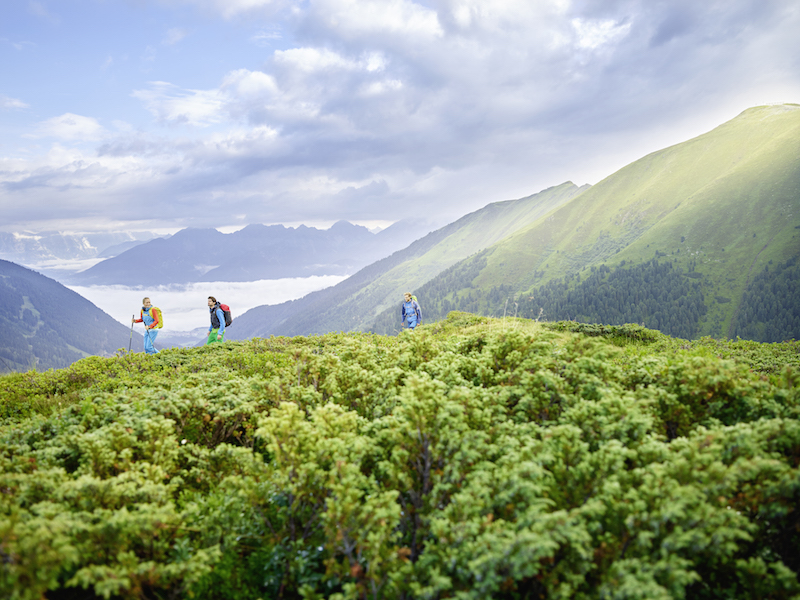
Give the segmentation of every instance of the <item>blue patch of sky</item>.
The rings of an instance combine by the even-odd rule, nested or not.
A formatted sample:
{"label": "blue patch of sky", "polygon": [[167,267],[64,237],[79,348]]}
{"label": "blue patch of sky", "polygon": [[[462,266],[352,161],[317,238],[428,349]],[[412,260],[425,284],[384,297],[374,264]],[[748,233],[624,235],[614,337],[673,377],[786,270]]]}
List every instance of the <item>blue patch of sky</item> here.
{"label": "blue patch of sky", "polygon": [[[23,102],[27,108],[2,111],[0,118],[5,127],[38,122],[67,112],[99,119],[104,127],[113,128],[112,120],[123,118],[133,127],[142,127],[153,122],[153,117],[132,93],[136,90],[147,89],[150,82],[160,81],[191,89],[212,89],[219,86],[226,73],[236,69],[259,70],[276,49],[291,47],[292,40],[280,24],[237,18],[227,20],[198,12],[190,7],[169,8],[152,3],[106,2],[95,0],[73,0],[68,3],[4,3],[0,28],[0,59],[3,78],[0,94]],[[31,10],[37,4],[42,10]]]}

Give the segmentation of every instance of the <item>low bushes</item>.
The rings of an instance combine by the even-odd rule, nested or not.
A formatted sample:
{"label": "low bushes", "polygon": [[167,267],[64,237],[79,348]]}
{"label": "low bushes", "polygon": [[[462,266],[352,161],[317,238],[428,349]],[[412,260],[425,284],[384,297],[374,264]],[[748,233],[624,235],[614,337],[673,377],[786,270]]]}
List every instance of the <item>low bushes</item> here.
{"label": "low bushes", "polygon": [[[710,341],[688,344],[636,327],[581,332],[520,320],[471,319],[456,313],[449,320],[394,337],[356,334],[258,340],[144,356],[84,359],[66,370],[6,376],[0,385],[0,593],[9,598],[503,598],[793,598],[799,596],[800,429],[795,354],[771,345],[727,346],[725,360]],[[769,373],[758,370],[759,347],[772,367]]]}

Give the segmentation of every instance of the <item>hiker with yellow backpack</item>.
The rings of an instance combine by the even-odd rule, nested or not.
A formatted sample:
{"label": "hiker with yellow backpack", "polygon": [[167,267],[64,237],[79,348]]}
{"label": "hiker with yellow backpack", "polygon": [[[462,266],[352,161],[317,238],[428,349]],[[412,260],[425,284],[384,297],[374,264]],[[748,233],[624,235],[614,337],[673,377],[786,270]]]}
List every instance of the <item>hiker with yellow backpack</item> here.
{"label": "hiker with yellow backpack", "polygon": [[145,327],[144,346],[144,351],[148,354],[155,354],[159,352],[155,347],[154,344],[159,329],[163,327],[163,316],[160,309],[151,305],[150,297],[145,297],[142,302],[143,306],[140,312],[140,318],[137,320],[132,317],[132,323],[144,323]]}

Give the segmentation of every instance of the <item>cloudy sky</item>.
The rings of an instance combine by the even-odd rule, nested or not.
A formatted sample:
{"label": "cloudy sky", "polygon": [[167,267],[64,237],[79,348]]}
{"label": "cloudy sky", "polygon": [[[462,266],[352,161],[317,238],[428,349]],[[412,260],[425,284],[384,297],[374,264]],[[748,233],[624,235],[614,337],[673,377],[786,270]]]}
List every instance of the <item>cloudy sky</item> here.
{"label": "cloudy sky", "polygon": [[326,225],[340,218],[374,226],[406,217],[455,218],[490,202],[524,196],[563,182],[594,183],[644,154],[708,131],[752,105],[800,101],[800,4],[795,0],[81,0],[14,0],[0,3],[0,229],[7,231],[176,229],[187,226],[210,226],[228,230],[251,223]]}

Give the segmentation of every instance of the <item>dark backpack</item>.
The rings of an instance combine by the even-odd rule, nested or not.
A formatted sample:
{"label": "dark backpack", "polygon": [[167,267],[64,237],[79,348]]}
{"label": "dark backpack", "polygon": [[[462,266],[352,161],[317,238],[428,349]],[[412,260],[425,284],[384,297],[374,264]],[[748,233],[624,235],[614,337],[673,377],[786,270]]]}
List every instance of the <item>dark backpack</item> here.
{"label": "dark backpack", "polygon": [[219,308],[223,311],[224,315],[225,325],[227,327],[231,325],[233,319],[232,318],[230,307],[228,305],[219,303]]}

